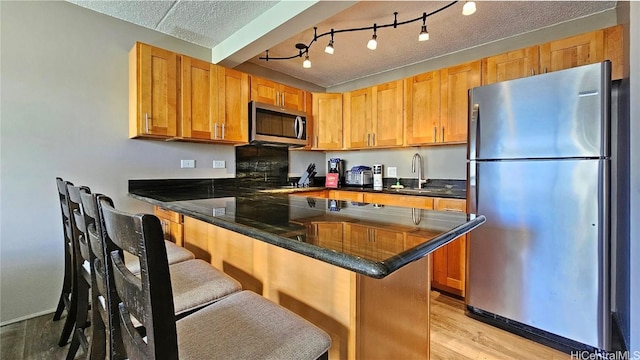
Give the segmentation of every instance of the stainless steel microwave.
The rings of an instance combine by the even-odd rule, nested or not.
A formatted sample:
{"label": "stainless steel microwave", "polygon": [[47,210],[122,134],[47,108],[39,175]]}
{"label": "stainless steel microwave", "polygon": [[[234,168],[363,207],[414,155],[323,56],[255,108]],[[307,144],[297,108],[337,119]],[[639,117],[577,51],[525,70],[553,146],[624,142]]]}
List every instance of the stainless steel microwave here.
{"label": "stainless steel microwave", "polygon": [[280,107],[258,102],[252,101],[249,104],[249,114],[250,118],[249,125],[250,142],[254,144],[262,144],[266,145],[302,147],[307,145],[307,114],[304,112],[286,109]]}

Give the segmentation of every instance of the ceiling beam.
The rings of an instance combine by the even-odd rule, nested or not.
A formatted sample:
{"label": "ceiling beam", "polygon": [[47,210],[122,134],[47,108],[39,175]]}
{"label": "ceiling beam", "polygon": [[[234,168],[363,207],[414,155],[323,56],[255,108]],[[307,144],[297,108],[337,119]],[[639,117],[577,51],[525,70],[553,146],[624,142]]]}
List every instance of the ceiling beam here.
{"label": "ceiling beam", "polygon": [[243,63],[259,54],[296,34],[301,32],[357,3],[357,1],[314,1],[281,1],[219,44],[212,49],[212,62],[231,68]]}

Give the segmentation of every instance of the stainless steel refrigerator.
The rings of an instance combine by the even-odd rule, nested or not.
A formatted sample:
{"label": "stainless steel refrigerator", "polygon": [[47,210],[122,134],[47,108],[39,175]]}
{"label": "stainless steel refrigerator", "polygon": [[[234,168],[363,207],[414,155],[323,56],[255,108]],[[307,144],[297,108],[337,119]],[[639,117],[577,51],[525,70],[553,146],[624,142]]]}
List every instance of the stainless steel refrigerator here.
{"label": "stainless steel refrigerator", "polygon": [[611,77],[610,62],[599,63],[475,88],[470,91],[468,154],[468,182],[469,212],[486,215],[487,222],[471,233],[468,248],[466,303],[468,314],[559,348],[594,348],[610,350],[609,222],[610,204],[610,117]]}

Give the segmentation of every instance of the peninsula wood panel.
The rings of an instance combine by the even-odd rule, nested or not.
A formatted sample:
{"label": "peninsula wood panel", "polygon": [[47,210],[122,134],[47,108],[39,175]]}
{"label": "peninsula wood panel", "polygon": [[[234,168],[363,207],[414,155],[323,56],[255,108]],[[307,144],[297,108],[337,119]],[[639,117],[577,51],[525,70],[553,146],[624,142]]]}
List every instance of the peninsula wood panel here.
{"label": "peninsula wood panel", "polygon": [[176,136],[177,132],[178,71],[179,55],[170,51],[137,42],[129,53],[129,136],[133,138],[138,137],[161,138],[171,138]]}
{"label": "peninsula wood panel", "polygon": [[482,59],[482,84],[486,85],[498,82],[521,78],[534,75],[539,74],[539,55],[538,46],[533,46]]}
{"label": "peninsula wood panel", "polygon": [[181,56],[181,63],[182,70],[181,83],[181,112],[180,121],[181,137],[207,140],[214,139],[213,127],[218,117],[218,105],[219,101],[218,90],[218,73],[216,65],[203,61],[191,58],[186,56]]}

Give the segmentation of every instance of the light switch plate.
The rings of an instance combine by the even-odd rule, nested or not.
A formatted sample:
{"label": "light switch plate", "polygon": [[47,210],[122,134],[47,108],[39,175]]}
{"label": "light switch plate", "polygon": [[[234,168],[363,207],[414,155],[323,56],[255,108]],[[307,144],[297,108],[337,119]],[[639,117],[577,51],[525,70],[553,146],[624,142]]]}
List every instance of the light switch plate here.
{"label": "light switch plate", "polygon": [[195,160],[181,160],[181,168],[195,168]]}
{"label": "light switch plate", "polygon": [[387,167],[387,177],[393,178],[397,177],[397,167]]}
{"label": "light switch plate", "polygon": [[220,161],[214,160],[213,163],[213,168],[217,169],[221,169],[226,167],[226,162],[224,161]]}

